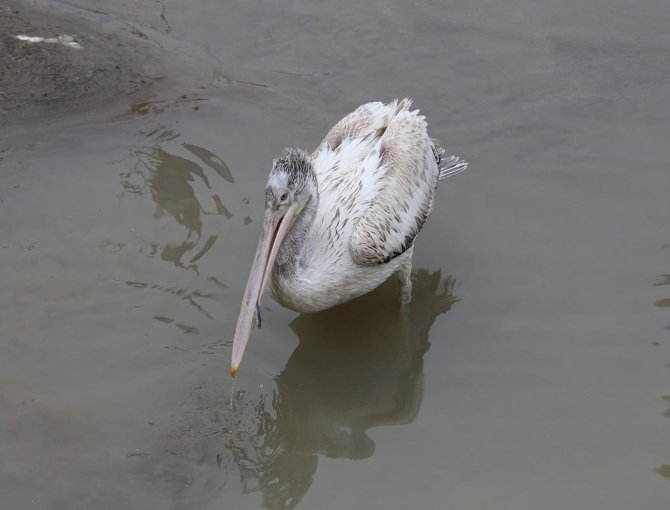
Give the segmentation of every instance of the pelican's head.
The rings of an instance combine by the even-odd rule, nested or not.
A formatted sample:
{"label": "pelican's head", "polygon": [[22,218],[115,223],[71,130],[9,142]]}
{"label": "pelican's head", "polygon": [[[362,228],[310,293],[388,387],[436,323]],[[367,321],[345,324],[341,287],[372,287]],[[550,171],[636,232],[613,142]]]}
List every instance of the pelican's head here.
{"label": "pelican's head", "polygon": [[265,189],[266,205],[263,227],[244,295],[234,338],[231,363],[231,375],[235,377],[253,328],[257,319],[255,314],[262,296],[267,286],[279,249],[305,206],[317,192],[316,179],[311,163],[306,153],[298,149],[285,149],[281,157],[275,160]]}
{"label": "pelican's head", "polygon": [[266,200],[266,212],[274,210],[281,216],[285,215],[286,211],[293,206],[300,206],[298,213],[317,191],[316,179],[309,156],[301,149],[284,149],[281,157],[274,160],[265,190]]}

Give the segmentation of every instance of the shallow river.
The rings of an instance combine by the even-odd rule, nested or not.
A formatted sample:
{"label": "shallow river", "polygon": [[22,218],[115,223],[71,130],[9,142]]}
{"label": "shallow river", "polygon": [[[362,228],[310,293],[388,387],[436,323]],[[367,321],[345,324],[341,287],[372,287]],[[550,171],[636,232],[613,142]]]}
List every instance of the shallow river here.
{"label": "shallow river", "polygon": [[[668,509],[670,500],[670,4],[665,0],[527,1],[521,0],[310,2],[254,1],[222,6],[216,0],[144,2],[72,2],[173,42],[174,48],[197,48],[213,76],[208,84],[127,108],[134,113],[118,120],[29,139],[0,155],[0,317],[0,489],[4,508],[345,509]],[[335,121],[362,102],[411,96],[428,119],[431,135],[471,163],[468,172],[442,182],[432,216],[416,241],[413,303],[401,311],[393,280],[365,297],[321,314],[298,315],[266,299],[262,327],[254,333],[237,381],[228,377],[231,337],[263,216],[263,187],[273,158],[287,145],[312,149]]]}

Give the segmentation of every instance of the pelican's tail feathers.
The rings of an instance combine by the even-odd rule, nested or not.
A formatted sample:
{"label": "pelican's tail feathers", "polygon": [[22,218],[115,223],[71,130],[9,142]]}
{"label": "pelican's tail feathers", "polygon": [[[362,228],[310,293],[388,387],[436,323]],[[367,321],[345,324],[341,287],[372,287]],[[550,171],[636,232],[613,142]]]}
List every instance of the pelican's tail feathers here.
{"label": "pelican's tail feathers", "polygon": [[446,157],[444,155],[444,151],[442,148],[442,153],[439,154],[437,163],[439,171],[439,179],[444,179],[460,173],[468,168],[468,163],[457,156],[453,155]]}

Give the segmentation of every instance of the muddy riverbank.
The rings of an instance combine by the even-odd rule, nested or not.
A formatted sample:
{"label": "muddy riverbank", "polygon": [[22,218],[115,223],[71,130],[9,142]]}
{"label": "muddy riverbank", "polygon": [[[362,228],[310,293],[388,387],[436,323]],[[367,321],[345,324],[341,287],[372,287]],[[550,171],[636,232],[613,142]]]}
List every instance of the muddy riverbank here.
{"label": "muddy riverbank", "polygon": [[193,92],[210,84],[212,76],[212,66],[201,52],[196,56],[183,51],[172,51],[164,42],[161,33],[147,26],[134,24],[93,8],[78,8],[63,4],[9,1],[0,6],[0,149],[24,139],[83,124],[93,124],[133,114],[152,112],[152,101],[159,97],[164,102],[186,101]]}

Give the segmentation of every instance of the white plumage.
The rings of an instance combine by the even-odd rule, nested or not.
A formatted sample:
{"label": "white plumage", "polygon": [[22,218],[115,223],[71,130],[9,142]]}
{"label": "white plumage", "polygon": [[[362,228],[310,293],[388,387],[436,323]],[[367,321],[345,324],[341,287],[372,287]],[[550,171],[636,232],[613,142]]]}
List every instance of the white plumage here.
{"label": "white plumage", "polygon": [[398,270],[411,270],[412,242],[430,212],[434,193],[439,177],[438,162],[439,150],[428,135],[425,119],[417,110],[410,111],[411,100],[405,99],[387,104],[379,102],[362,105],[335,125],[310,157],[318,183],[319,205],[312,225],[296,257],[299,270],[284,279],[277,271],[273,275],[272,295],[282,304],[299,312],[319,311],[359,296],[373,289]]}

